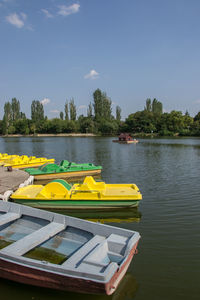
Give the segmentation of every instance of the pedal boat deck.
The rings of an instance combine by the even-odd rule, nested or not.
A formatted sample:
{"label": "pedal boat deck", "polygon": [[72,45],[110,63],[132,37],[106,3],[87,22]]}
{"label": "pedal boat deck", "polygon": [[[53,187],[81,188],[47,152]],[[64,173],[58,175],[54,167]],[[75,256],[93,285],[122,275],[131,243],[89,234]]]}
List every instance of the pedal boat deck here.
{"label": "pedal boat deck", "polygon": [[66,181],[61,179],[53,181],[44,186],[42,185],[30,185],[26,187],[20,188],[17,191],[11,195],[11,199],[19,203],[42,208],[58,208],[81,209],[85,208],[92,209],[103,209],[133,207],[138,206],[139,202],[142,198],[142,196],[138,188],[135,184],[106,184],[103,182],[96,182],[92,176],[87,176],[82,184],[74,184],[73,186],[69,185]]}
{"label": "pedal boat deck", "polygon": [[95,166],[95,165],[91,163],[87,163],[77,164],[73,162],[70,162],[66,160],[62,160],[64,161],[61,161],[60,165],[52,163],[48,164],[50,163],[45,164],[38,168],[29,168],[25,169],[25,171],[30,174],[28,175],[34,176],[34,180],[52,180],[56,178],[68,178],[81,177],[91,175],[96,175],[101,173],[102,166]]}

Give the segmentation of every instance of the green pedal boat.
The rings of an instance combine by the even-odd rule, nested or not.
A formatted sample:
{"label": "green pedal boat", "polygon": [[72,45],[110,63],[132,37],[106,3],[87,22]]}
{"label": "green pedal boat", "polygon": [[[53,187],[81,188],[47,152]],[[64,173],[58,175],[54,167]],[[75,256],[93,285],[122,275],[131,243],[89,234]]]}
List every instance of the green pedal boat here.
{"label": "green pedal boat", "polygon": [[107,184],[104,182],[96,182],[92,176],[87,176],[82,184],[75,184],[72,186],[62,179],[57,179],[52,181],[44,186],[42,185],[30,185],[20,188],[11,195],[11,199],[16,202],[23,204],[41,208],[81,209],[103,209],[137,207],[142,197],[142,196],[138,188],[135,184]]}
{"label": "green pedal boat", "polygon": [[68,178],[81,177],[89,175],[97,175],[101,173],[102,167],[100,166],[95,166],[94,164],[90,163],[77,164],[73,162],[70,162],[66,160],[62,160],[61,164],[60,165],[52,163],[48,164],[45,164],[38,168],[29,168],[25,169],[26,172],[33,176],[35,180],[50,180],[58,178]]}

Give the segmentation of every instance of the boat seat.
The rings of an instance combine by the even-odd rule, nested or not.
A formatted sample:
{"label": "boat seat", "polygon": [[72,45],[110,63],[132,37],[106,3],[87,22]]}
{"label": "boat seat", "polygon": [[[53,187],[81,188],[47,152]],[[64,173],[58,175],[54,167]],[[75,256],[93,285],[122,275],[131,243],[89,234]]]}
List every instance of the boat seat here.
{"label": "boat seat", "polygon": [[116,268],[117,268],[119,262],[123,260],[123,256],[114,252],[110,252],[108,241],[108,239],[104,239],[104,240],[100,242],[100,243],[84,256],[82,260],[77,264],[77,269],[82,272],[84,272],[84,270],[90,270],[90,272],[95,273],[101,273],[106,271],[108,267],[112,265]]}
{"label": "boat seat", "polygon": [[2,249],[0,252],[5,254],[19,256],[23,255],[29,251],[42,243],[46,241],[53,236],[65,229],[66,225],[62,223],[61,223],[52,222],[47,225],[37,230],[21,239]]}
{"label": "boat seat", "polygon": [[71,190],[71,185],[66,181],[62,179],[56,179],[50,182],[50,183],[54,182],[58,182],[59,183],[63,186],[69,191]]}
{"label": "boat seat", "polygon": [[21,215],[19,213],[15,213],[10,212],[6,213],[0,216],[0,226],[4,225],[19,218],[20,218]]}
{"label": "boat seat", "polygon": [[100,243],[105,240],[105,237],[97,235],[94,236],[94,237],[87,242],[78,250],[61,265],[64,267],[78,267],[82,259],[86,256]]}

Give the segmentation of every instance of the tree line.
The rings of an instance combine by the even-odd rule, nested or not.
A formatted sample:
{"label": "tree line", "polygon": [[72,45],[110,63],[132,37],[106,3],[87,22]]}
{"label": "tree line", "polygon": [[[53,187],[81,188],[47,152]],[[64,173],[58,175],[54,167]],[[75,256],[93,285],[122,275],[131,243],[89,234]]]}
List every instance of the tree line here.
{"label": "tree line", "polygon": [[91,133],[105,135],[115,135],[123,132],[127,132],[133,135],[147,135],[170,136],[176,135],[187,136],[200,136],[200,111],[194,118],[190,116],[188,112],[182,115],[182,112],[173,110],[169,113],[163,113],[163,104],[155,98],[152,100],[148,98],[143,110],[132,113],[123,121],[121,119],[121,108],[116,105],[115,116],[113,116],[112,109],[112,102],[105,92],[98,89],[93,92],[93,101],[88,104],[87,111],[87,116],[77,114],[77,108],[74,99],[66,100],[63,111],[60,112],[59,118],[48,119],[44,114],[44,108],[42,103],[37,100],[33,100],[31,104],[31,119],[27,118],[25,114],[20,109],[20,101],[14,98],[10,102],[6,102],[4,106],[4,113],[3,120],[0,120],[0,134],[6,135],[13,134],[25,134],[23,135],[42,133],[52,133],[56,134],[63,133]]}

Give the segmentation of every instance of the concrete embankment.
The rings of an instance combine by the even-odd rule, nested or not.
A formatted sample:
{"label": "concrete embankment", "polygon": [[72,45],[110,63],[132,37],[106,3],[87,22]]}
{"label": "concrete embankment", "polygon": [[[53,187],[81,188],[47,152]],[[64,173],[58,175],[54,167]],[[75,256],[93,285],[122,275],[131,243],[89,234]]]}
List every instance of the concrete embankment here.
{"label": "concrete embankment", "polygon": [[1,167],[0,168],[0,199],[2,194],[3,195],[6,191],[11,190],[13,191],[17,189],[21,183],[23,183],[29,178],[29,174],[22,170],[14,169],[11,171],[7,171],[7,168]]}

